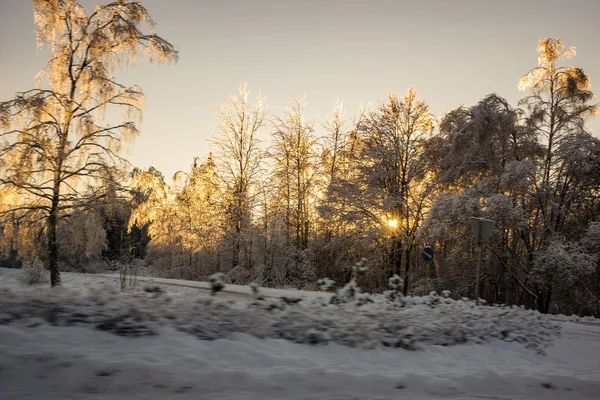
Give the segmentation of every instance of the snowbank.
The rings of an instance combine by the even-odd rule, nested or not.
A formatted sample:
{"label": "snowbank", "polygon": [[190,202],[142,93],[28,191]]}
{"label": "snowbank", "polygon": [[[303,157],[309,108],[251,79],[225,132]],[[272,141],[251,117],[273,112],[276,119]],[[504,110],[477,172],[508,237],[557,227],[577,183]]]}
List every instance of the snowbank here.
{"label": "snowbank", "polygon": [[[0,398],[4,400],[41,399],[140,400],[173,398],[182,399],[304,400],[309,399],[365,399],[462,400],[479,398],[549,400],[592,400],[600,393],[600,327],[588,323],[554,322],[547,316],[517,308],[479,307],[468,301],[456,301],[435,295],[390,301],[382,296],[356,295],[357,301],[329,306],[330,297],[284,291],[276,298],[247,302],[248,295],[208,297],[200,288],[156,284],[120,292],[117,279],[85,274],[63,274],[63,288],[25,287],[18,285],[18,271],[0,270]],[[296,304],[292,300],[295,295],[306,298]]]}
{"label": "snowbank", "polygon": [[600,324],[600,320],[592,316],[583,316],[572,315],[568,316],[563,314],[557,314],[553,315],[549,315],[548,318],[554,321],[567,322],[579,322],[595,324]]}
{"label": "snowbank", "polygon": [[382,296],[372,296],[373,302],[358,307],[355,302],[331,306],[326,299],[309,298],[291,305],[282,299],[270,299],[252,302],[236,302],[195,294],[170,296],[166,287],[157,291],[134,290],[121,292],[112,286],[92,285],[81,288],[28,288],[5,285],[0,287],[0,324],[22,323],[31,326],[46,324],[57,326],[86,326],[124,336],[151,336],[157,334],[160,326],[167,326],[205,340],[228,338],[235,333],[246,333],[258,338],[285,339],[296,343],[319,344],[334,343],[347,346],[364,348],[395,347],[418,350],[423,344],[450,345],[469,343],[482,343],[495,338],[509,342],[514,341],[541,351],[559,331],[558,325],[539,313],[516,308],[478,307],[474,303],[431,296],[420,298],[408,298],[404,304],[390,302]]}

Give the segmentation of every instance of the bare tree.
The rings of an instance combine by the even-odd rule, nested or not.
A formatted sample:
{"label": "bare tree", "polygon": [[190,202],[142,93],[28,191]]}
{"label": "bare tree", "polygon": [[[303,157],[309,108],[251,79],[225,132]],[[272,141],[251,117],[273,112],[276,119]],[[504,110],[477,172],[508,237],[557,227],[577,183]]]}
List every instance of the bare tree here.
{"label": "bare tree", "polygon": [[[249,104],[248,98],[249,93],[245,83],[239,87],[238,95],[232,95],[227,103],[219,105],[217,111],[218,120],[217,131],[212,143],[214,147],[214,158],[219,176],[225,186],[228,199],[227,214],[231,226],[229,230],[231,234],[232,244],[232,268],[240,265],[240,251],[247,258],[249,249],[245,242],[244,236],[249,230],[251,219],[253,188],[259,176],[261,163],[264,157],[264,151],[260,148],[259,133],[265,123],[268,110],[264,103],[264,99],[259,92],[253,104]],[[246,259],[243,264],[248,264]]]}
{"label": "bare tree", "polygon": [[338,100],[334,105],[331,117],[327,119],[324,125],[326,133],[325,140],[324,159],[326,166],[326,175],[329,184],[333,183],[342,171],[347,157],[347,147],[349,139],[349,134],[350,130],[346,127],[345,112],[342,102]]}
{"label": "bare tree", "polygon": [[434,127],[434,120],[426,103],[419,99],[415,90],[411,87],[402,99],[393,94],[389,94],[386,102],[381,104],[378,110],[368,113],[359,122],[357,129],[361,142],[359,157],[356,162],[358,184],[354,184],[353,205],[359,213],[380,229],[390,228],[393,233],[390,265],[395,273],[400,274],[402,267],[402,254],[404,254],[404,294],[408,294],[408,275],[411,263],[410,257],[415,245],[415,234],[423,220],[423,203],[427,190],[423,183],[427,170],[423,154],[425,142]]}
{"label": "bare tree", "polygon": [[285,205],[286,237],[290,240],[293,236],[296,249],[301,250],[308,248],[309,233],[314,213],[315,189],[315,179],[318,169],[318,156],[314,131],[314,121],[304,121],[304,101],[295,97],[286,108],[285,118],[279,118],[272,133],[274,142],[270,152],[274,162],[274,181],[278,188],[279,196],[283,201]]}
{"label": "bare tree", "polygon": [[334,105],[331,114],[322,125],[325,131],[319,157],[320,166],[318,179],[316,179],[318,195],[317,207],[318,211],[318,224],[316,228],[316,237],[317,243],[313,246],[318,269],[323,276],[332,277],[331,273],[338,270],[345,257],[352,253],[349,249],[350,241],[341,238],[346,225],[342,217],[345,211],[345,198],[338,195],[336,188],[346,178],[350,165],[350,138],[352,125],[345,117],[345,110],[342,102],[338,100]]}
{"label": "bare tree", "polygon": [[[67,218],[74,202],[83,198],[82,189],[109,169],[123,165],[124,161],[118,154],[125,140],[138,134],[135,122],[141,115],[143,95],[138,86],[127,87],[117,82],[112,74],[127,56],[131,65],[138,54],[160,62],[176,60],[178,53],[171,44],[155,34],[142,32],[142,26],[155,24],[140,1],[120,0],[97,8],[88,16],[82,6],[75,0],[33,0],[34,17],[38,26],[37,37],[40,48],[47,44],[52,58],[38,77],[42,87],[17,94],[15,99],[0,103],[1,144],[0,151],[2,174],[0,184],[16,188],[28,201],[18,209],[30,211],[41,210],[46,217],[46,232],[48,244],[48,260],[52,286],[60,284],[58,247],[56,233],[59,220]],[[102,124],[101,114],[111,110],[124,111],[126,120],[116,124]]]}

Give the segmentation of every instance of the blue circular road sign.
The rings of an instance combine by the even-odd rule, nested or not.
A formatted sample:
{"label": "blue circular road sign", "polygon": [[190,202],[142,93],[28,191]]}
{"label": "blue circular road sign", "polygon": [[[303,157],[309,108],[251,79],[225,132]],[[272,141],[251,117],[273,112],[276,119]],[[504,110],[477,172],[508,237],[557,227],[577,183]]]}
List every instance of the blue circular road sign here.
{"label": "blue circular road sign", "polygon": [[428,246],[427,246],[423,248],[422,255],[423,260],[428,263],[433,261],[434,255],[434,251],[432,247]]}

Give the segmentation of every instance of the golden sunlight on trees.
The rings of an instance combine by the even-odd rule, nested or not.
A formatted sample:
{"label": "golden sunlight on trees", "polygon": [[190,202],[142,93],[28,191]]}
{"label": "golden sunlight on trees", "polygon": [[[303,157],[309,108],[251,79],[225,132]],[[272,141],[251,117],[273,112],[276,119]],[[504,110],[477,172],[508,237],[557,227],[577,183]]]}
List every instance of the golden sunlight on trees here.
{"label": "golden sunlight on trees", "polygon": [[389,219],[391,220],[386,220],[389,227],[389,228],[394,229],[398,228],[398,220],[396,219]]}
{"label": "golden sunlight on trees", "polygon": [[[350,118],[339,100],[326,118],[309,119],[306,114],[304,99],[293,97],[281,115],[271,117],[261,93],[251,97],[245,84],[224,103],[217,106],[217,124],[208,157],[194,158],[189,168],[179,171],[169,180],[154,168],[129,171],[119,149],[136,133],[143,97],[139,88],[118,84],[113,76],[116,68],[140,54],[158,61],[177,60],[177,51],[160,37],[140,30],[153,22],[139,2],[122,0],[98,8],[89,17],[75,0],[33,1],[40,43],[49,47],[53,57],[39,77],[41,86],[0,104],[0,266],[15,266],[41,258],[49,262],[53,285],[59,284],[58,261],[66,265],[124,265],[143,257],[144,272],[156,277],[203,280],[219,271],[230,283],[317,289],[317,279],[328,278],[342,285],[352,279],[355,263],[368,265],[368,271],[356,278],[362,290],[384,291],[391,275],[401,275],[404,295],[449,290],[455,298],[480,296],[490,303],[524,305],[545,312],[600,314],[600,140],[589,132],[586,124],[598,111],[588,76],[581,68],[562,65],[576,54],[558,39],[541,39],[538,46],[539,64],[519,80],[519,87],[527,92],[518,109],[497,94],[490,94],[471,105],[456,107],[437,121],[411,86],[402,97],[392,93],[374,108],[362,108]],[[479,286],[475,274],[478,251],[469,221],[472,216],[494,220],[494,227],[483,249]],[[435,248],[435,260],[422,260],[422,246]],[[113,124],[118,111],[122,112],[122,122]]]}
{"label": "golden sunlight on trees", "polygon": [[284,117],[275,119],[271,133],[272,144],[269,150],[270,161],[272,165],[271,178],[272,188],[271,211],[277,224],[272,227],[271,235],[277,236],[279,240],[271,246],[272,260],[270,267],[283,272],[288,280],[294,279],[307,284],[314,276],[314,263],[310,253],[309,244],[315,235],[316,205],[318,190],[318,177],[319,172],[317,140],[314,129],[315,122],[310,120],[306,121],[304,114],[304,99],[299,99],[294,95],[286,107]]}
{"label": "golden sunlight on trees", "polygon": [[352,135],[356,138],[353,122],[345,120],[345,111],[342,102],[338,100],[334,105],[330,116],[322,125],[324,130],[320,158],[321,167],[319,180],[321,184],[317,186],[318,194],[317,211],[318,209],[316,243],[314,251],[317,262],[317,266],[325,276],[331,277],[341,264],[352,261],[347,259],[351,254],[343,241],[338,239],[351,229],[344,217],[346,209],[344,196],[337,196],[336,190],[346,177],[351,167],[352,140]]}
{"label": "golden sunlight on trees", "polygon": [[266,123],[266,117],[268,110],[264,103],[264,98],[258,93],[253,104],[248,101],[249,92],[245,84],[239,87],[238,94],[230,97],[227,103],[219,105],[217,109],[218,124],[216,134],[212,142],[214,149],[214,161],[218,169],[218,176],[227,190],[225,194],[227,199],[226,214],[228,223],[234,229],[226,231],[230,234],[227,238],[231,246],[231,267],[249,268],[252,259],[251,248],[248,235],[251,227],[252,211],[254,204],[255,186],[258,180],[262,161],[264,157],[264,150],[260,148],[260,131]]}
{"label": "golden sunlight on trees", "polygon": [[530,110],[526,125],[543,139],[544,153],[543,166],[540,170],[539,195],[539,205],[542,216],[541,222],[545,230],[542,241],[554,232],[559,231],[564,220],[562,216],[567,206],[565,196],[570,184],[570,177],[564,173],[567,160],[561,157],[561,149],[575,138],[580,141],[589,136],[584,127],[585,120],[597,114],[599,109],[598,104],[588,104],[594,97],[587,74],[580,68],[556,65],[560,60],[572,58],[575,54],[574,48],[565,48],[560,39],[541,39],[538,46],[539,64],[519,80],[519,86],[522,90],[529,89],[532,93],[521,102]]}
{"label": "golden sunlight on trees", "polygon": [[[393,94],[389,94],[386,102],[379,105],[379,110],[367,113],[357,126],[357,131],[361,141],[361,151],[355,161],[356,174],[353,174],[349,186],[353,191],[353,205],[358,213],[371,221],[370,226],[385,233],[381,226],[384,216],[386,221],[396,221],[392,236],[392,247],[389,259],[390,272],[400,275],[402,268],[402,258],[404,254],[404,281],[408,282],[412,254],[416,244],[416,233],[424,217],[424,203],[428,194],[424,180],[426,173],[426,161],[423,155],[424,146],[434,127],[434,120],[426,103],[419,99],[415,90],[411,87],[402,99]],[[406,283],[405,293],[408,287]]]}
{"label": "golden sunlight on trees", "polygon": [[317,174],[317,159],[316,138],[314,134],[313,121],[304,121],[304,100],[294,97],[286,108],[285,117],[278,120],[272,133],[274,142],[270,152],[274,165],[274,180],[277,192],[277,196],[281,201],[285,216],[285,237],[289,244],[293,243],[295,248],[299,251],[307,248],[314,213],[313,209],[315,197],[315,178]]}
{"label": "golden sunlight on trees", "polygon": [[212,267],[214,273],[220,269],[217,251],[223,235],[222,231],[224,225],[223,200],[222,191],[216,173],[216,167],[211,154],[205,162],[195,158],[190,174],[180,170],[175,176],[175,183],[181,185],[175,197],[179,218],[182,222],[181,230],[178,235],[182,241],[182,247],[188,251],[187,257],[182,257],[182,268],[188,268],[187,276],[198,278],[197,274],[194,270],[194,266],[199,264]]}
{"label": "golden sunlight on trees", "polygon": [[[53,286],[59,284],[57,228],[60,222],[70,217],[75,206],[91,201],[95,194],[90,188],[98,178],[106,176],[106,171],[124,168],[126,161],[118,155],[125,141],[137,135],[136,121],[140,119],[144,95],[137,86],[126,86],[117,82],[113,74],[123,61],[133,64],[138,55],[161,62],[177,61],[177,52],[171,44],[155,34],[142,32],[143,26],[155,24],[139,1],[119,1],[98,7],[88,16],[82,6],[75,0],[32,0],[39,47],[48,46],[52,57],[38,77],[39,88],[17,94],[15,99],[0,103],[1,144],[0,151],[1,185],[13,189],[26,199],[22,204],[15,204],[9,211],[39,214],[45,218],[44,232],[47,242],[47,258]],[[102,114],[112,110],[121,112],[124,121],[113,125],[103,123]]]}
{"label": "golden sunlight on trees", "polygon": [[143,226],[147,224],[151,224],[149,234],[154,243],[159,244],[164,240],[168,240],[170,236],[168,230],[160,225],[169,221],[167,208],[168,208],[170,196],[170,189],[164,180],[162,174],[151,167],[148,171],[134,171],[131,184],[132,189],[141,194],[142,201],[132,212],[129,219],[128,228],[130,229],[134,226]]}
{"label": "golden sunlight on trees", "polygon": [[223,220],[223,200],[221,190],[216,175],[214,162],[210,156],[205,162],[195,159],[190,172],[179,171],[175,174],[173,187],[169,187],[160,173],[152,168],[147,171],[137,171],[134,175],[132,182],[133,189],[142,195],[143,200],[130,214],[129,229],[147,227],[151,240],[146,260],[153,265],[153,273],[162,276],[190,279],[200,279],[202,275],[201,270],[197,268],[198,264],[219,270],[217,250],[222,238]]}

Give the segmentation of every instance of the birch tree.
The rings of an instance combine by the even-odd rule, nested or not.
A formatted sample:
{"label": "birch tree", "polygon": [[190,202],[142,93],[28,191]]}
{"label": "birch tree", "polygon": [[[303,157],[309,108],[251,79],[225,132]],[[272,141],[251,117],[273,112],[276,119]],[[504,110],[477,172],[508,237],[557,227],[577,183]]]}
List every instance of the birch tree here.
{"label": "birch tree", "polygon": [[[43,211],[46,218],[47,256],[53,286],[61,283],[58,267],[59,251],[56,234],[59,221],[69,217],[73,204],[82,200],[84,187],[91,184],[108,169],[120,167],[126,162],[119,154],[124,142],[138,134],[136,122],[140,119],[144,96],[140,87],[120,84],[114,77],[115,70],[123,64],[132,65],[138,55],[160,62],[176,61],[178,55],[177,50],[167,41],[153,33],[146,33],[141,29],[155,25],[148,12],[139,1],[120,0],[96,8],[89,16],[77,0],[33,0],[34,19],[38,27],[37,36],[39,48],[47,46],[52,58],[38,76],[38,88],[18,93],[14,99],[0,103],[0,133],[1,185],[13,187],[28,199],[27,204],[18,207],[21,211]],[[122,121],[114,124],[102,119],[102,114],[122,111]]]}
{"label": "birch tree", "polygon": [[[564,235],[568,223],[573,219],[579,202],[584,198],[598,193],[585,181],[596,179],[593,165],[598,163],[593,149],[598,147],[598,139],[590,135],[585,126],[586,121],[598,113],[599,105],[591,103],[594,97],[589,78],[583,69],[571,66],[561,66],[561,61],[574,57],[576,53],[573,47],[565,47],[561,39],[545,38],[538,42],[538,64],[519,80],[519,89],[531,91],[521,102],[529,111],[526,121],[528,128],[538,137],[544,152],[537,165],[534,192],[535,205],[530,218],[532,229],[526,240],[532,269],[534,259],[533,254],[541,250],[547,253],[556,242],[556,236]],[[550,306],[553,290],[552,280],[547,278],[545,287],[536,288],[537,306],[540,311],[547,312]]]}
{"label": "birch tree", "polygon": [[538,64],[519,80],[520,90],[530,90],[530,94],[520,102],[530,110],[527,120],[528,126],[539,138],[544,146],[544,154],[538,170],[537,193],[540,216],[538,224],[544,231],[541,242],[548,238],[561,229],[568,208],[569,192],[571,184],[570,169],[565,167],[565,158],[561,157],[561,151],[577,135],[586,135],[585,121],[599,112],[599,105],[589,103],[594,97],[588,75],[581,68],[569,66],[560,66],[558,62],[575,56],[575,48],[566,48],[560,39],[540,39],[538,46]]}

